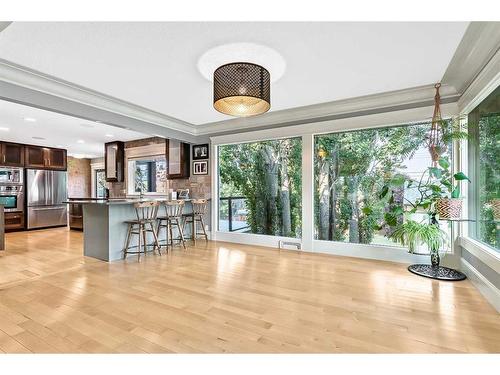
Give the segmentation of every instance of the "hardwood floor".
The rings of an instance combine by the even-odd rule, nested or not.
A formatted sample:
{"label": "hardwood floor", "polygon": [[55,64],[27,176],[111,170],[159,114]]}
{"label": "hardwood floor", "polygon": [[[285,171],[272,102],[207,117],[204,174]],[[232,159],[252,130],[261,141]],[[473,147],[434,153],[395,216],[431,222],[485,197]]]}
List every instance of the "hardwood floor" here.
{"label": "hardwood floor", "polygon": [[6,234],[6,252],[0,252],[0,352],[11,353],[27,352],[100,353],[240,352],[277,353],[327,352],[332,353],[360,353],[500,352],[500,316],[468,281],[455,283],[434,281],[409,274],[404,264],[283,251],[244,245],[200,241],[186,250],[177,249],[165,256],[149,255],[138,264],[136,257],[112,263],[82,257],[82,233],[56,229]]}

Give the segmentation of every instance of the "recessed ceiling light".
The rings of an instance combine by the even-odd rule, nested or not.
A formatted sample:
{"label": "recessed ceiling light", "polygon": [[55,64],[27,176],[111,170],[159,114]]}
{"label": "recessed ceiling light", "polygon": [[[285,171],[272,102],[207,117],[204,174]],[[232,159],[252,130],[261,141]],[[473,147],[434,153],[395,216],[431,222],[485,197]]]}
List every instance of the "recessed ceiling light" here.
{"label": "recessed ceiling light", "polygon": [[46,138],[38,136],[33,136],[32,139],[41,140],[45,140]]}
{"label": "recessed ceiling light", "polygon": [[86,142],[83,140],[77,140],[77,143],[82,144]]}
{"label": "recessed ceiling light", "polygon": [[105,134],[105,137],[111,138],[115,136],[112,134]]}
{"label": "recessed ceiling light", "polygon": [[0,131],[9,131],[10,129],[6,127],[0,127]]}
{"label": "recessed ceiling light", "polygon": [[34,118],[30,117],[26,117],[25,116],[24,121],[29,122],[35,122],[38,121]]}

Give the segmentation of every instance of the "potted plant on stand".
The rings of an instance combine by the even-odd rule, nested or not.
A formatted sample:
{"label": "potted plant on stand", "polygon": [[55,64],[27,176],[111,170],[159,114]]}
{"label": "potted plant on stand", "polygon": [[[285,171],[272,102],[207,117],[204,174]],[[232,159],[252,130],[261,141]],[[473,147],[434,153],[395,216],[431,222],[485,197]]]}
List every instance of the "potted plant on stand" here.
{"label": "potted plant on stand", "polygon": [[439,266],[439,251],[446,243],[446,234],[438,225],[431,223],[422,223],[410,219],[399,225],[394,229],[389,238],[398,243],[404,246],[408,246],[409,253],[415,253],[416,248],[420,244],[426,245],[431,255],[431,264],[434,266]]}
{"label": "potted plant on stand", "polygon": [[[410,253],[414,253],[417,245],[423,244],[428,247],[431,259],[431,265],[421,264],[414,264],[408,268],[411,272],[428,277],[447,280],[461,280],[466,277],[461,272],[445,267],[440,267],[440,260],[439,251],[446,242],[446,234],[439,226],[438,218],[444,220],[456,219],[460,218],[462,200],[460,198],[460,182],[470,179],[462,172],[458,172],[452,175],[450,171],[450,164],[447,157],[440,157],[437,161],[436,166],[429,167],[422,175],[419,181],[399,175],[392,177],[383,187],[380,196],[386,198],[390,206],[394,200],[393,195],[395,190],[403,186],[407,189],[412,189],[417,192],[417,197],[411,200],[405,199],[407,205],[392,205],[391,210],[385,214],[384,225],[389,228],[388,237],[394,241],[408,247]],[[411,219],[411,215],[426,212],[428,216],[428,222],[419,222]],[[451,205],[450,202],[459,202],[458,209]],[[405,220],[396,220],[402,216]]]}

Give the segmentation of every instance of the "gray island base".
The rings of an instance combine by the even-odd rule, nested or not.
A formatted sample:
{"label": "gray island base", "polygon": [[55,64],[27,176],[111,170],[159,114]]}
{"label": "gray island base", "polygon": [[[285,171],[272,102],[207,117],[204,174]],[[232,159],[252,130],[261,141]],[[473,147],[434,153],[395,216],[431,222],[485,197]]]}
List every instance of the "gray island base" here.
{"label": "gray island base", "polygon": [[[106,261],[111,261],[123,259],[123,249],[125,242],[127,231],[127,225],[124,221],[137,219],[134,204],[140,200],[126,199],[113,201],[71,201],[71,203],[81,203],[83,207],[83,224],[84,246],[84,255]],[[192,213],[192,207],[189,200],[184,200],[186,201],[184,213]],[[163,246],[165,243],[165,232],[161,231],[159,238]],[[147,243],[152,245],[153,241],[152,234],[148,233]],[[189,237],[191,232],[189,224],[184,233],[186,237]],[[164,207],[160,206],[159,215],[161,216],[165,215]],[[137,245],[137,236],[133,236],[132,245]],[[174,230],[174,237],[178,236]],[[207,215],[207,220],[211,215]]]}

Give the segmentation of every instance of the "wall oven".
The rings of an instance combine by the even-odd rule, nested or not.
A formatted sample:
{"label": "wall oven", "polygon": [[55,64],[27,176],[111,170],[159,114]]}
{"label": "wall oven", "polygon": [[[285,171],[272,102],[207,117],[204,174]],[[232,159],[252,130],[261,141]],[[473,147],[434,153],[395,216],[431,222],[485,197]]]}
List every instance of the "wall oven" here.
{"label": "wall oven", "polygon": [[14,186],[10,186],[0,185],[0,204],[4,205],[4,210],[7,212],[20,212],[24,211],[24,198],[23,187],[22,185]]}

